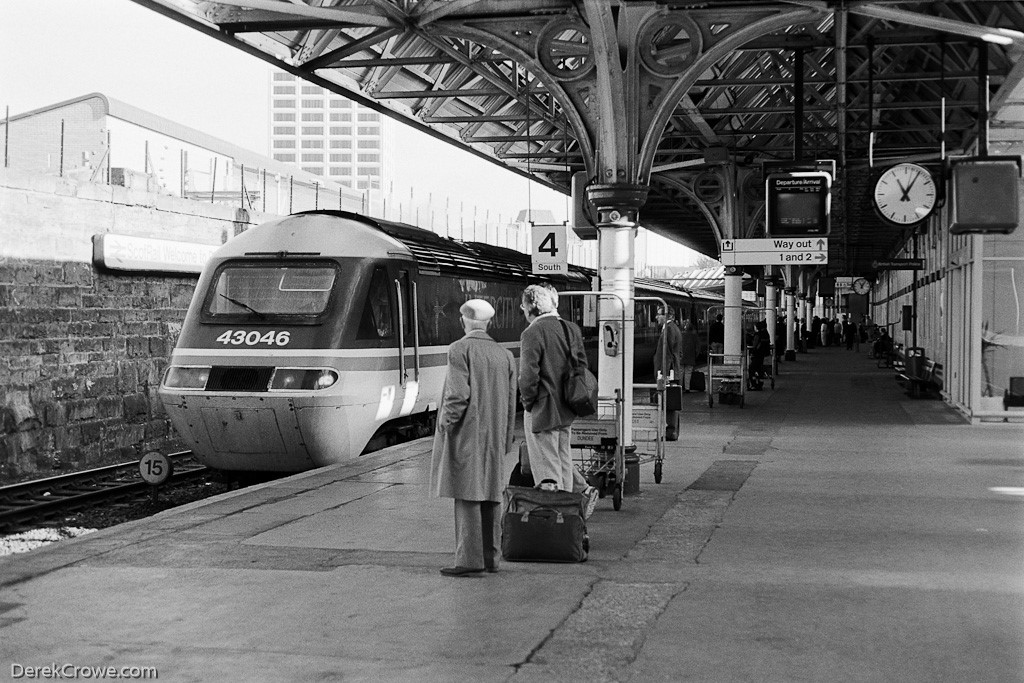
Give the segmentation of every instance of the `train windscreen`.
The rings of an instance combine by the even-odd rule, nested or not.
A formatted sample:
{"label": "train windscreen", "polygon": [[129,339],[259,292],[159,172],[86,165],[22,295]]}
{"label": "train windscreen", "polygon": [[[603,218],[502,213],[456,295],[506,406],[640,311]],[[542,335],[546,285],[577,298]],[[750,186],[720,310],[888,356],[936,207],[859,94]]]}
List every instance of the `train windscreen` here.
{"label": "train windscreen", "polygon": [[331,264],[297,264],[293,265],[267,264],[226,265],[216,275],[212,295],[207,298],[206,313],[211,316],[232,316],[247,315],[259,318],[271,316],[318,316],[326,310],[337,275],[337,268]]}

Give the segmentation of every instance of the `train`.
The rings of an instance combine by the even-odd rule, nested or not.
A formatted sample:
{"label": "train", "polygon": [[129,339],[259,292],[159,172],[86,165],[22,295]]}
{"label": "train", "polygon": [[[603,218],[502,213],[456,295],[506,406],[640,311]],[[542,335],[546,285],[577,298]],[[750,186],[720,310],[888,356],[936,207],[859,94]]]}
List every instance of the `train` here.
{"label": "train", "polygon": [[[261,224],[231,239],[215,252],[203,269],[158,393],[174,428],[199,461],[215,469],[233,472],[296,472],[341,462],[390,444],[402,437],[431,434],[445,374],[448,345],[463,335],[458,307],[470,297],[491,301],[496,311],[489,333],[518,358],[520,334],[526,323],[519,306],[524,286],[546,280],[560,290],[591,290],[597,273],[573,265],[567,274],[534,276],[529,256],[508,248],[451,239],[420,228],[343,211],[319,210],[299,213]],[[636,279],[636,296],[658,296],[672,306],[678,318],[692,320],[703,341],[708,307],[722,305],[721,295],[681,290],[659,281]],[[637,301],[635,309],[635,377],[650,377],[658,333],[655,301]],[[597,327],[582,297],[560,297],[560,315],[581,325],[592,364],[596,369]]]}

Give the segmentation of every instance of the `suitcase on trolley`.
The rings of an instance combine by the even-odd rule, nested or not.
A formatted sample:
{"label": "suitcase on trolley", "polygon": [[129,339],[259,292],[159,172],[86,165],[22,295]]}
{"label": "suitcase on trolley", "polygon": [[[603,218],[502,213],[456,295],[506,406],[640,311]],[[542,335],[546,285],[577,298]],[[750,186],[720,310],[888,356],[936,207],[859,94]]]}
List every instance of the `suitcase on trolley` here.
{"label": "suitcase on trolley", "polygon": [[585,502],[583,494],[561,491],[549,492],[533,488],[510,486],[504,491],[501,546],[503,559],[508,561],[561,562],[581,562],[587,559],[589,547],[583,513]]}

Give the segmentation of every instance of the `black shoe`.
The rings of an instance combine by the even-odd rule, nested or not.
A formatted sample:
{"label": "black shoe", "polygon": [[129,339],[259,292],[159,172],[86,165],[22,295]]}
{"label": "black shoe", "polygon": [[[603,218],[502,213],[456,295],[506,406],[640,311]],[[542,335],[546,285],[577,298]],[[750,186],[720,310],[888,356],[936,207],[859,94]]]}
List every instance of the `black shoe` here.
{"label": "black shoe", "polygon": [[486,571],[482,568],[474,568],[458,566],[453,567],[448,567],[440,569],[441,575],[456,577],[464,577],[475,576]]}

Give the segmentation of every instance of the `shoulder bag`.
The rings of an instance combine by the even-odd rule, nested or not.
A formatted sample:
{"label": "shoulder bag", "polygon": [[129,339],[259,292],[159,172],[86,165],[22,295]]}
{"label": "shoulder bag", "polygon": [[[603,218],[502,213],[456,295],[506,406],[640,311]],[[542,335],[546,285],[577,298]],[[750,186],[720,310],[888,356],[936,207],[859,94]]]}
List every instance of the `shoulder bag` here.
{"label": "shoulder bag", "polygon": [[598,385],[596,377],[586,367],[579,364],[574,351],[572,342],[565,320],[560,320],[568,347],[568,356],[570,368],[563,381],[563,391],[566,403],[574,414],[581,417],[589,416],[597,412],[598,404]]}

